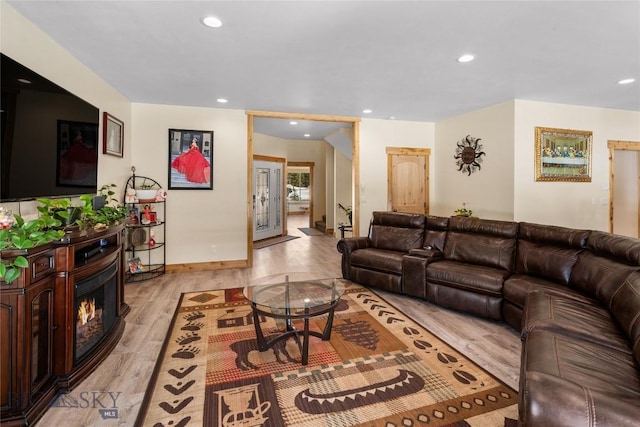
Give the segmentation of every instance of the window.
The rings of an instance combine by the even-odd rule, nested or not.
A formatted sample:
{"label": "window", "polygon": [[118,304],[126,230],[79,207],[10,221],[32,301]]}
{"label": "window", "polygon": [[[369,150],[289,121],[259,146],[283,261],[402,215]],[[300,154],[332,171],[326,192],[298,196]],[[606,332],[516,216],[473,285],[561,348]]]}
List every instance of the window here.
{"label": "window", "polygon": [[306,172],[291,172],[287,174],[287,200],[292,201],[310,201],[309,194],[310,174]]}

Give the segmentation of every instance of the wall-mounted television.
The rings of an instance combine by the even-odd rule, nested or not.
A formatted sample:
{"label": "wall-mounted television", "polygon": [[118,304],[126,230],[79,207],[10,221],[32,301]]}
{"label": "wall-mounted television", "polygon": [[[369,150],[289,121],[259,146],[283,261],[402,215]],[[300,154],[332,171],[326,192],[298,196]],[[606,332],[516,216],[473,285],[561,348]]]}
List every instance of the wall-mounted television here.
{"label": "wall-mounted television", "polygon": [[1,95],[0,132],[0,202],[32,199],[42,197],[72,196],[89,193],[95,195],[97,186],[99,109],[0,52]]}

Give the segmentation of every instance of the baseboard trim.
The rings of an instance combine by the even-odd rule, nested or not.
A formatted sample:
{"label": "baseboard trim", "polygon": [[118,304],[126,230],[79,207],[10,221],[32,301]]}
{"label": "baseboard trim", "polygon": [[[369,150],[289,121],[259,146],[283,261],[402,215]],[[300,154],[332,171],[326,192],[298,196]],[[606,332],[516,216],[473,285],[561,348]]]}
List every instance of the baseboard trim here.
{"label": "baseboard trim", "polygon": [[219,261],[211,262],[189,263],[176,264],[166,265],[166,272],[170,273],[196,271],[208,271],[237,268],[245,268],[249,267],[249,262],[246,260],[237,260]]}

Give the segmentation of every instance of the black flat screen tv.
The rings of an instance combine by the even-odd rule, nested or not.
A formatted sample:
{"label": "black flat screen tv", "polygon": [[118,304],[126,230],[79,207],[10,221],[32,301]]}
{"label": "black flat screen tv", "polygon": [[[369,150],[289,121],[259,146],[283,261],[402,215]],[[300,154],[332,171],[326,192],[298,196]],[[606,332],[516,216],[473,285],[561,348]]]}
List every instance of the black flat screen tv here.
{"label": "black flat screen tv", "polygon": [[95,194],[97,190],[99,109],[3,54],[0,54],[1,91],[0,136],[0,202],[26,200],[45,197],[73,196],[83,194]]}

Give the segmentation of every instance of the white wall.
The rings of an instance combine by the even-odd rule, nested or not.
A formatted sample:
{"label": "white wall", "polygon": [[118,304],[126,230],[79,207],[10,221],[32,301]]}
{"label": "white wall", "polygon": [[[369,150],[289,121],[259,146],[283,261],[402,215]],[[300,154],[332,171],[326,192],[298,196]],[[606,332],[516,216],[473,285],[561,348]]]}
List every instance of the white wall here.
{"label": "white wall", "polygon": [[[213,190],[168,190],[166,228],[166,264],[174,264],[247,259],[247,210],[246,206],[247,172],[247,136],[246,116],[243,111],[236,110],[145,104],[134,103],[132,107],[132,138],[135,143],[132,149],[132,156],[137,175],[149,176],[168,188],[169,154],[168,129],[214,130],[213,151]],[[212,245],[216,247],[214,253]]]}
{"label": "white wall", "polygon": [[[437,171],[431,173],[431,178],[435,183],[435,191],[432,198],[430,213],[434,215],[449,216],[465,202],[467,209],[471,209],[475,217],[505,220],[513,220],[514,167],[513,126],[514,104],[510,101],[459,116],[437,122],[435,128],[436,149],[432,152],[433,162],[438,165]],[[481,157],[480,169],[470,175],[459,171],[455,159],[457,143],[468,135],[480,139],[485,155]]]}
{"label": "white wall", "polygon": [[[434,148],[434,123],[402,121],[398,120],[363,119],[360,125],[359,165],[360,169],[360,194],[359,235],[367,235],[369,223],[373,211],[382,211],[387,210],[387,162],[386,147]],[[430,203],[433,204],[434,196],[434,186],[433,179],[430,179]],[[432,177],[437,168],[432,157],[430,161],[430,172]]]}
{"label": "white wall", "polygon": [[[607,141],[612,140],[640,141],[640,113],[628,111],[528,101],[515,100],[514,155],[513,161],[515,168],[514,217],[515,221],[524,221],[578,228],[602,230],[608,230],[609,167]],[[592,182],[535,182],[535,126],[568,129],[593,131],[592,164]],[[600,199],[604,199],[605,204],[600,204]]]}
{"label": "white wall", "polygon": [[287,158],[287,145],[285,144],[283,139],[267,135],[256,133],[254,132],[253,142],[254,144],[254,155],[262,155],[274,157]]}

